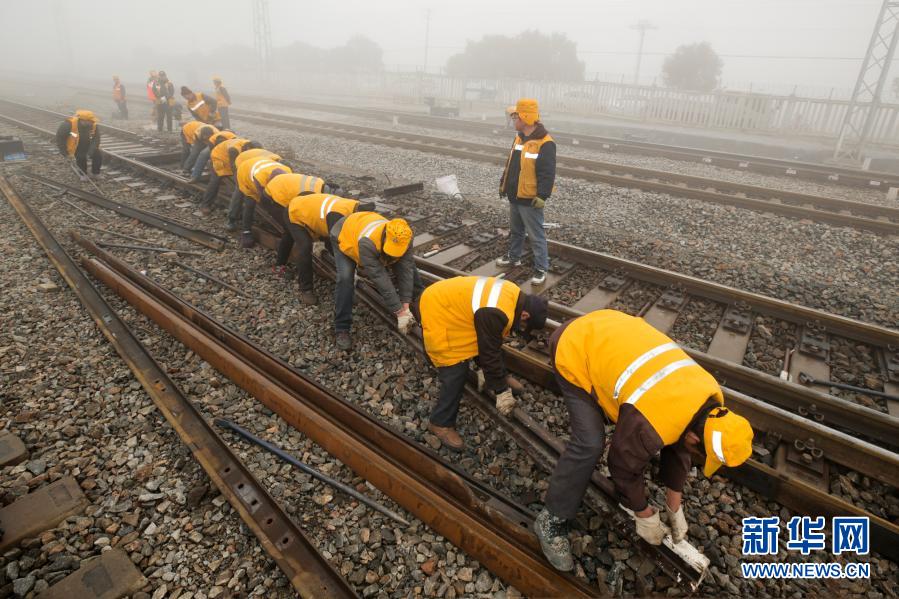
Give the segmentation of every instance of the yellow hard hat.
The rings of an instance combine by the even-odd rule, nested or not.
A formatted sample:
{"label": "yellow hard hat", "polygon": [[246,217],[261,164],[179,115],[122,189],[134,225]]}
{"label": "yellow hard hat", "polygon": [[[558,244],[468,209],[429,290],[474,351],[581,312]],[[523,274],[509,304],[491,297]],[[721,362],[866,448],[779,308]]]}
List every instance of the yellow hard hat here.
{"label": "yellow hard hat", "polygon": [[514,111],[518,113],[520,119],[528,125],[532,125],[539,120],[539,110],[537,101],[535,99],[527,98],[523,98],[518,100]]}
{"label": "yellow hard hat", "polygon": [[386,225],[386,235],[383,247],[383,251],[388,255],[395,258],[399,258],[405,254],[412,239],[412,229],[405,220],[400,218],[389,221]]}
{"label": "yellow hard hat", "polygon": [[716,407],[711,410],[707,418],[704,429],[704,443],[706,454],[704,473],[706,477],[710,477],[723,465],[730,467],[736,467],[745,462],[752,455],[752,447],[753,431],[748,420],[724,407]]}
{"label": "yellow hard hat", "polygon": [[212,79],[213,82],[222,82],[222,78],[219,76],[213,76]]}

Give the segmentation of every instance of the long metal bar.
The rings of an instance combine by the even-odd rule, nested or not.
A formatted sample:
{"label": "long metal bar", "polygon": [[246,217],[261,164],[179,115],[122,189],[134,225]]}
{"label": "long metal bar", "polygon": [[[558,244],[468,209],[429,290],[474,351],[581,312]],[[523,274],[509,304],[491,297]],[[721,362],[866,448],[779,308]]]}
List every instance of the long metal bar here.
{"label": "long metal bar", "polygon": [[[316,400],[322,401],[327,392],[309,381],[298,381],[301,387],[292,389],[264,373],[257,365],[234,352],[217,338],[205,332],[189,320],[148,294],[128,279],[96,260],[87,260],[85,266],[89,272],[231,379],[317,443],[453,543],[474,557],[492,572],[528,595],[578,597],[596,596],[597,592],[571,577],[558,572],[546,563],[533,538],[522,530],[515,532],[512,523],[497,525],[501,512],[479,500],[452,472],[444,471],[438,475],[454,482],[442,489],[436,489],[417,474],[399,466],[398,462],[362,440],[355,430],[329,416],[304,407],[297,397],[297,393],[318,395]],[[458,494],[468,495],[466,501],[459,501]]]}
{"label": "long metal bar", "polygon": [[197,409],[184,395],[92,285],[41,221],[13,189],[4,177],[0,175],[0,190],[17,212],[45,251],[48,257],[89,312],[97,325],[125,362],[211,479],[257,537],[265,550],[275,561],[301,596],[310,598],[326,596],[355,597],[355,592],[317,551],[300,530],[248,470],[215,433]]}

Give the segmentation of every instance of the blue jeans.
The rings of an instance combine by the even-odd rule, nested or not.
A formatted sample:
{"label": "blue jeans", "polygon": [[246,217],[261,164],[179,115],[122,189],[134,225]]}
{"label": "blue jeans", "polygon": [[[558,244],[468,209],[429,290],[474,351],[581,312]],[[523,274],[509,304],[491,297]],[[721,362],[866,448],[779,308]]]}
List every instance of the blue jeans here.
{"label": "blue jeans", "polygon": [[335,301],[335,331],[350,331],[352,322],[352,311],[354,299],[356,263],[340,250],[336,239],[332,238],[332,246],[334,250],[334,256],[336,272]]}
{"label": "blue jeans", "polygon": [[210,174],[209,181],[206,187],[203,198],[200,204],[201,207],[212,207],[217,197],[221,184],[221,178],[213,168]]}
{"label": "blue jeans", "polygon": [[199,152],[193,165],[193,169],[191,175],[192,178],[197,179],[201,176],[210,158],[211,150],[206,144],[201,144],[204,146]]}
{"label": "blue jeans", "polygon": [[[197,141],[190,145],[187,155],[183,160],[181,165],[184,170],[191,170],[197,160],[205,145],[201,142]],[[182,157],[184,154],[184,144],[187,143],[182,141]]]}
{"label": "blue jeans", "polygon": [[509,258],[514,262],[522,257],[525,234],[529,237],[534,259],[535,269],[546,272],[549,267],[549,263],[546,236],[543,226],[544,220],[544,210],[510,200],[510,239]]}

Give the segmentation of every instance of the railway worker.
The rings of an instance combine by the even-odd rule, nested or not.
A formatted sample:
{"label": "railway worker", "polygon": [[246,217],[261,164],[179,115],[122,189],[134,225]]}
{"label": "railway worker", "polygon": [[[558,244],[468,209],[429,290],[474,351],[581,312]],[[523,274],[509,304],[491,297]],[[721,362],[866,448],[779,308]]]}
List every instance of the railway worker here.
{"label": "railway worker", "polygon": [[538,286],[544,283],[549,264],[546,236],[543,228],[544,218],[544,206],[553,189],[556,167],[556,145],[539,118],[537,100],[524,98],[518,101],[511,117],[517,133],[500,182],[500,197],[508,198],[510,209],[510,246],[507,254],[497,259],[496,264],[502,267],[521,265],[525,235],[529,238],[534,260],[535,271],[531,281],[531,285]]}
{"label": "railway worker", "polygon": [[152,103],[151,114],[151,118],[155,121],[157,112],[156,105],[156,98],[154,89],[158,74],[156,70],[150,70],[146,85],[146,92],[148,100]]}
{"label": "railway worker", "polygon": [[218,109],[221,119],[221,126],[225,129],[230,129],[230,119],[229,108],[232,102],[229,94],[227,90],[223,85],[221,77],[216,76],[211,80],[213,81]]}
{"label": "railway worker", "polygon": [[[228,131],[222,131],[210,138],[210,142],[213,146],[210,152],[211,169],[209,181],[199,206],[199,210],[203,216],[208,216],[218,195],[222,180],[228,178],[234,179],[232,167],[234,158],[243,151],[261,148],[260,144],[244,138],[231,137],[227,139],[226,134],[235,135]],[[239,192],[235,184],[235,191]]]}
{"label": "railway worker", "polygon": [[128,113],[125,86],[121,83],[120,79],[117,75],[113,75],[113,99],[118,108],[120,118],[127,120],[128,118]]}
{"label": "railway worker", "polygon": [[59,125],[56,134],[56,140],[59,151],[75,163],[80,172],[79,176],[82,181],[86,181],[88,177],[87,159],[91,158],[91,174],[97,177],[100,173],[102,162],[102,156],[100,152],[100,131],[98,125],[99,120],[92,111],[80,109],[75,112],[74,116],[66,119]]}
{"label": "railway worker", "polygon": [[233,174],[234,190],[230,200],[228,216],[226,226],[227,230],[232,232],[240,230],[243,209],[245,199],[237,182],[237,174],[240,167],[244,161],[265,157],[277,162],[281,160],[280,156],[261,147],[253,148],[244,148],[240,151],[233,147],[228,149],[230,164],[230,169]]}
{"label": "railway worker", "polygon": [[573,567],[566,524],[577,512],[598,459],[603,455],[606,423],[617,423],[608,454],[610,475],[623,506],[632,512],[638,535],[651,544],[659,545],[669,530],[661,521],[659,512],[647,502],[643,473],[652,458],[661,451],[660,476],[666,487],[666,509],[674,543],[685,539],[688,529],[682,505],[682,492],[691,464],[702,465],[705,476],[710,477],[722,464],[734,468],[747,460],[752,452],[753,432],[747,420],[723,406],[723,394],[715,378],[687,356],[674,342],[642,319],[609,309],[592,312],[570,321],[555,331],[550,340],[551,361],[570,414],[571,437],[551,476],[544,507],[533,524],[546,557],[556,569],[569,570]]}
{"label": "railway worker", "polygon": [[337,193],[337,186],[329,186],[322,178],[298,173],[291,173],[286,175],[278,176],[267,184],[260,195],[260,203],[269,213],[275,221],[279,223],[284,231],[276,251],[276,262],[272,270],[283,274],[288,258],[293,246],[294,238],[288,233],[289,211],[290,201],[299,196],[324,193]]}
{"label": "railway worker", "polygon": [[186,86],[180,87],[180,94],[185,100],[188,110],[194,118],[205,123],[213,125],[221,125],[221,120],[220,116],[217,110],[217,103],[215,99],[200,92],[194,92]]}
{"label": "railway worker", "polygon": [[[214,135],[219,133],[218,129],[211,125],[206,124],[200,121],[195,120],[186,122],[181,128],[182,160],[181,168],[184,174],[191,174],[202,152],[208,148],[208,140]],[[190,182],[195,182],[199,177],[208,159],[208,153],[206,159],[202,163],[196,177],[191,177]]]}
{"label": "railway worker", "polygon": [[[357,211],[370,209],[374,207],[373,203],[362,204],[357,200],[342,197],[325,192],[319,192],[306,195],[299,194],[290,199],[287,209],[286,232],[278,249],[278,264],[286,264],[290,251],[295,242],[298,249],[297,267],[300,301],[307,305],[317,304],[313,282],[313,242],[322,240],[333,254],[329,233],[330,229],[341,219]],[[267,188],[267,194],[272,186],[293,175],[286,175],[276,178]],[[284,240],[285,236],[291,240],[288,245]]]}
{"label": "railway worker", "polygon": [[235,177],[238,188],[243,200],[241,227],[242,225],[241,242],[242,247],[249,248],[255,244],[252,234],[252,226],[256,207],[262,200],[262,192],[273,178],[292,173],[290,168],[269,156],[261,156],[243,161],[237,169]]}
{"label": "railway worker", "polygon": [[496,409],[504,416],[510,415],[516,403],[510,384],[517,385],[517,381],[508,376],[502,356],[503,339],[513,331],[520,331],[526,335],[545,326],[548,306],[547,300],[537,295],[523,293],[515,283],[500,278],[469,276],[460,276],[436,282],[425,289],[413,310],[421,322],[425,349],[430,360],[437,369],[440,386],[439,396],[430,414],[428,429],[453,451],[462,450],[463,442],[455,427],[458,412],[469,370],[469,361],[475,357],[483,372],[485,387],[496,395]]}
{"label": "railway worker", "polygon": [[155,101],[157,120],[157,129],[160,133],[163,129],[163,123],[165,122],[167,131],[172,132],[172,111],[175,104],[174,89],[172,82],[168,80],[165,71],[159,71],[156,79],[153,85],[153,93],[155,97]]}
{"label": "railway worker", "polygon": [[[336,274],[335,297],[335,341],[338,348],[345,351],[352,347],[351,330],[356,268],[361,267],[369,280],[375,285],[386,307],[397,316],[397,329],[404,334],[409,332],[414,320],[409,307],[422,288],[415,264],[412,246],[413,231],[405,220],[400,218],[389,220],[376,212],[366,211],[353,213],[337,221],[330,230],[331,243],[334,250]],[[391,279],[391,271],[398,283],[396,289]]]}

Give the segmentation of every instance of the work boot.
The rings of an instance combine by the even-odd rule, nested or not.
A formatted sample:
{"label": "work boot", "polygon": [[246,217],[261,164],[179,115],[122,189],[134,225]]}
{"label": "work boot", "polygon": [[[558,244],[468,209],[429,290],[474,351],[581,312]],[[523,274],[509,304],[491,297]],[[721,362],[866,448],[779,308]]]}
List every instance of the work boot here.
{"label": "work boot", "polygon": [[352,339],[351,335],[349,331],[337,331],[335,334],[335,342],[338,348],[343,351],[349,351],[352,347]]}
{"label": "work boot", "polygon": [[573,561],[570,542],[568,538],[568,526],[566,520],[553,515],[545,508],[538,515],[534,522],[533,528],[536,535],[539,540],[544,554],[553,567],[561,571],[569,571],[573,569]]}
{"label": "work boot", "polygon": [[246,248],[251,248],[256,244],[251,231],[243,231],[241,234],[241,247]]}
{"label": "work boot", "polygon": [[545,283],[546,276],[546,272],[541,270],[536,270],[531,280],[531,284],[535,286],[539,286]]}
{"label": "work boot", "polygon": [[496,265],[502,267],[506,267],[510,266],[515,267],[521,266],[522,262],[521,258],[513,261],[507,254],[496,259],[495,262]]}
{"label": "work boot", "polygon": [[461,451],[464,446],[464,443],[456,430],[451,427],[441,427],[429,422],[428,426],[428,430],[432,433],[449,449],[455,451]]}
{"label": "work boot", "polygon": [[239,228],[238,224],[232,221],[228,220],[226,224],[226,230],[230,232],[236,232]]}
{"label": "work boot", "polygon": [[207,206],[204,205],[199,208],[197,212],[199,212],[200,216],[204,217],[208,217],[211,213],[212,211],[211,207]]}
{"label": "work boot", "polygon": [[200,179],[199,177],[190,177],[187,182],[189,184],[199,183]]}
{"label": "work boot", "polygon": [[305,305],[312,306],[317,304],[317,298],[315,294],[311,291],[300,291],[299,296],[300,301]]}

